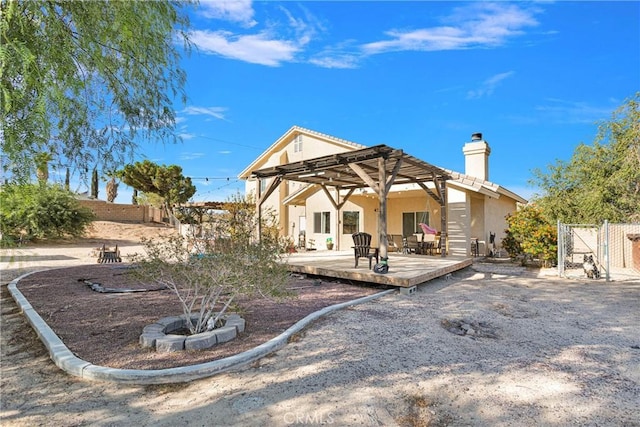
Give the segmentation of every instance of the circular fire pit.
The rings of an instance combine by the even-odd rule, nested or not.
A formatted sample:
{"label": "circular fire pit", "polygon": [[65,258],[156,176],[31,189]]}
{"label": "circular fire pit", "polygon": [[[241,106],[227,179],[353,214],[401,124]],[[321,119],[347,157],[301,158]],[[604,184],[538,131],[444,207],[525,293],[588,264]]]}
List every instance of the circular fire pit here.
{"label": "circular fire pit", "polygon": [[[186,350],[201,350],[210,348],[220,343],[231,341],[240,333],[244,332],[245,326],[245,320],[237,314],[231,313],[223,316],[224,326],[208,331],[191,335],[186,335],[173,333],[187,328],[186,316],[174,316],[162,318],[155,323],[144,327],[143,332],[140,337],[139,341],[143,348],[154,348],[160,352],[172,352]],[[191,315],[192,322],[197,321],[198,315]]]}

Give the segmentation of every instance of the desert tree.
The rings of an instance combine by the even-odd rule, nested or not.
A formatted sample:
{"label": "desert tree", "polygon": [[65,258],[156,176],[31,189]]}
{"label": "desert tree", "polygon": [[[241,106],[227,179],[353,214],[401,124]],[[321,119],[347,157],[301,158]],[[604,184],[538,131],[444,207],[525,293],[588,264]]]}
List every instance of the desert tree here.
{"label": "desert tree", "polygon": [[148,160],[127,165],[123,169],[117,172],[117,174],[125,184],[133,188],[146,194],[154,194],[162,198],[165,209],[168,213],[173,205],[185,203],[196,193],[196,188],[192,183],[191,178],[185,177],[182,173],[182,167],[175,165],[159,165]]}
{"label": "desert tree", "polygon": [[38,167],[36,161],[38,153],[50,153],[57,163],[86,174],[85,164],[101,164],[103,169],[113,169],[125,163],[142,139],[168,142],[176,140],[174,101],[184,98],[185,73],[180,66],[181,53],[189,51],[187,6],[191,3],[166,0],[142,1],[77,1],[1,0],[0,27],[0,83],[2,114],[0,118],[0,148],[4,155],[3,166],[14,180],[27,181]]}
{"label": "desert tree", "polygon": [[601,122],[592,145],[580,144],[569,161],[558,161],[545,171],[535,170],[532,184],[542,189],[542,195],[535,200],[550,221],[560,221],[570,223],[602,223],[605,219],[614,222],[640,222],[640,142],[640,91],[615,111],[610,120]]}

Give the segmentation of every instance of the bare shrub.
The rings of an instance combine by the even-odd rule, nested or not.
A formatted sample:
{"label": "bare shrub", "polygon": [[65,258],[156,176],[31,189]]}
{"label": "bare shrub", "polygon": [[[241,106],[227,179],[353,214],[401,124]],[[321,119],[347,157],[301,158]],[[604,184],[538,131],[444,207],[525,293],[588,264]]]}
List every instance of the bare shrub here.
{"label": "bare shrub", "polygon": [[[215,328],[228,308],[238,296],[261,297],[282,297],[287,295],[285,288],[288,278],[286,266],[282,259],[283,251],[281,239],[268,236],[259,241],[255,238],[256,222],[251,214],[252,204],[246,203],[237,206],[216,220],[216,232],[205,239],[194,235],[174,236],[164,240],[144,240],[146,255],[139,255],[133,259],[136,266],[131,272],[141,281],[155,283],[170,288],[176,295],[187,319],[187,326],[192,334]],[[198,320],[194,323],[190,316],[195,314]]]}

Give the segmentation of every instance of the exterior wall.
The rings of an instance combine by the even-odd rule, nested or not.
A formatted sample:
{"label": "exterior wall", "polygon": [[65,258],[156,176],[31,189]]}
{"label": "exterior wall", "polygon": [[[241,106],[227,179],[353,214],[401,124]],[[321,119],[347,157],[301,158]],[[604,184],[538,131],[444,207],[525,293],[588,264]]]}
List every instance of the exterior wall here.
{"label": "exterior wall", "polygon": [[422,190],[411,191],[409,197],[395,197],[391,195],[387,202],[388,206],[387,215],[388,234],[403,234],[402,214],[406,212],[429,212],[429,225],[441,232],[441,222],[440,205]]}
{"label": "exterior wall", "polygon": [[490,233],[495,233],[495,243],[496,249],[500,249],[502,240],[505,236],[505,230],[508,226],[505,218],[507,214],[515,212],[517,208],[516,203],[513,199],[502,197],[498,199],[487,196],[470,193],[470,212],[471,210],[470,235],[471,238],[477,238],[479,242],[479,255],[490,255]]}
{"label": "exterior wall", "polygon": [[485,240],[486,221],[485,208],[485,197],[487,196],[481,195],[471,194],[469,198],[470,200],[470,210],[471,214],[470,219],[470,234],[471,238],[476,238],[482,242],[486,240],[488,241],[488,236]]}
{"label": "exterior wall", "polygon": [[[377,198],[372,197],[352,196],[337,213],[325,193],[320,191],[308,198],[305,210],[306,212],[306,230],[307,248],[310,239],[315,240],[315,249],[326,249],[326,238],[332,238],[334,245],[334,250],[339,250],[349,249],[353,244],[351,233],[346,234],[343,232],[342,215],[343,211],[358,211],[360,220],[358,231],[366,232],[372,235],[372,244],[377,245],[378,240],[377,221],[377,214],[376,210],[378,206]],[[330,212],[330,233],[314,233],[314,213],[319,212]]]}
{"label": "exterior wall", "polygon": [[123,222],[161,222],[162,220],[158,210],[148,206],[125,204],[116,204],[98,200],[77,200],[81,205],[87,207],[92,210],[97,220]]}
{"label": "exterior wall", "polygon": [[[495,243],[496,249],[501,249],[501,241],[506,235],[505,231],[507,228],[506,216],[517,211],[517,203],[512,199],[506,197],[502,197],[498,199],[487,197],[487,200],[485,204],[485,234],[484,236],[487,243],[489,243],[489,233],[491,232],[495,233]],[[488,250],[486,254],[488,255]]]}
{"label": "exterior wall", "polygon": [[[317,249],[326,249],[326,239],[330,237],[335,241],[336,239],[336,231],[335,227],[336,219],[336,212],[324,192],[318,192],[307,199],[306,208],[306,229],[307,247],[311,247],[309,243],[311,240],[315,243],[313,247]],[[314,213],[319,212],[326,212],[330,212],[330,233],[316,233],[314,229]]]}
{"label": "exterior wall", "polygon": [[[342,210],[343,211],[360,211],[360,225],[359,230],[368,233],[372,235],[372,246],[379,246],[378,221],[378,213],[379,203],[377,195],[369,195],[364,197],[352,197],[349,202],[346,203]],[[343,234],[341,237],[341,249],[349,249],[353,244],[353,240],[350,234]]]}

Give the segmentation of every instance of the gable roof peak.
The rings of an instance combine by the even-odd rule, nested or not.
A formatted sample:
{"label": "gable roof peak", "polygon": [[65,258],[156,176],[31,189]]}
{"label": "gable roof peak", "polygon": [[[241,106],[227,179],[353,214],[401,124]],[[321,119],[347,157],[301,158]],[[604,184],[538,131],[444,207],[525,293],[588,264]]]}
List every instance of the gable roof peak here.
{"label": "gable roof peak", "polygon": [[367,148],[367,146],[330,135],[295,125],[293,125],[271,145],[256,159],[241,172],[238,176],[241,179],[247,179],[250,175],[251,171],[258,168],[270,155],[284,145],[290,142],[291,136],[298,134],[302,134],[325,140],[334,144],[345,146],[352,150],[357,149]]}

